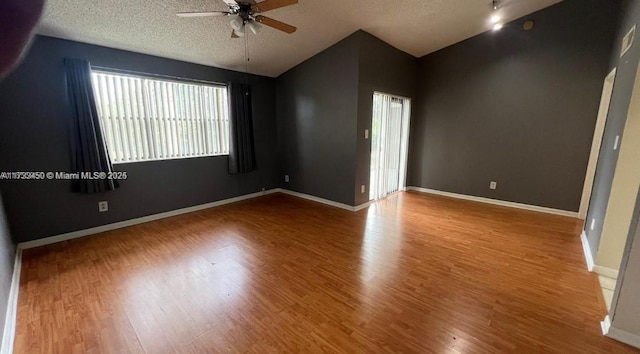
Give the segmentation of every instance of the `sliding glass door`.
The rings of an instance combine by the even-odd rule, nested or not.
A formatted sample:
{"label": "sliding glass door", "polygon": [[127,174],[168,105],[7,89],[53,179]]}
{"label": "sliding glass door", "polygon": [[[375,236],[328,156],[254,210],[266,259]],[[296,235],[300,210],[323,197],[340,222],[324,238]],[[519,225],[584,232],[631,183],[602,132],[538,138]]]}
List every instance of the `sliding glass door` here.
{"label": "sliding glass door", "polygon": [[408,140],[408,133],[410,110],[410,99],[398,97],[382,93],[374,93],[373,102],[371,153],[370,190],[370,200],[380,199],[405,187]]}

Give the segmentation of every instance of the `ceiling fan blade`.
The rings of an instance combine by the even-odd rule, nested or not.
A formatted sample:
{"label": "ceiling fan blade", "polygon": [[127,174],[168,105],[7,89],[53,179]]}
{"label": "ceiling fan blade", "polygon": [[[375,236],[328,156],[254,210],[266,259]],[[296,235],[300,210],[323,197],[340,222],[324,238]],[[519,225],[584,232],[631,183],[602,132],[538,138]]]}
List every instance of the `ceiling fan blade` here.
{"label": "ceiling fan blade", "polygon": [[221,0],[224,2],[229,6],[237,7],[239,6],[237,2],[234,0]]}
{"label": "ceiling fan blade", "polygon": [[176,14],[179,17],[199,17],[226,16],[230,14],[229,12],[216,11],[214,12],[180,12]]}
{"label": "ceiling fan blade", "polygon": [[276,29],[290,34],[296,32],[297,28],[288,24],[282,22],[265,16],[263,16],[259,15],[255,17],[257,22],[261,23],[262,24]]}
{"label": "ceiling fan blade", "polygon": [[261,12],[265,12],[279,8],[296,4],[300,1],[297,0],[268,0],[258,3],[254,6],[257,9]]}

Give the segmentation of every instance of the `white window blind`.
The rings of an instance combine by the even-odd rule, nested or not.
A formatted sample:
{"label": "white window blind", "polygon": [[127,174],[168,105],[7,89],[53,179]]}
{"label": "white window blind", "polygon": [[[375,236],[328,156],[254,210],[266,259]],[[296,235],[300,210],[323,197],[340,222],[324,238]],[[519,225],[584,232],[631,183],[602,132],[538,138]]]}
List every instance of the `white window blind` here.
{"label": "white window blind", "polygon": [[218,86],[166,80],[98,71],[93,71],[92,78],[97,107],[110,157],[113,163],[117,163],[208,156],[229,154],[229,124],[228,95],[226,86]]}

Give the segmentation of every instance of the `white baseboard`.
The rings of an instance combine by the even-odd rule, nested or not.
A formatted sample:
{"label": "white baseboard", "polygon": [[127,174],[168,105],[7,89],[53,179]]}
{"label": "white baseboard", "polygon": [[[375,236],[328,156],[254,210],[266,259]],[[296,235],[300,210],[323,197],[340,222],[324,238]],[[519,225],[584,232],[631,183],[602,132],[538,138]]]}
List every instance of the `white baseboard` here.
{"label": "white baseboard", "polygon": [[366,208],[370,206],[370,205],[374,203],[373,201],[369,201],[369,202],[364,203],[357,206],[353,207],[353,211],[355,212]]}
{"label": "white baseboard", "polygon": [[581,239],[584,253],[587,264],[588,270],[596,273],[604,277],[616,280],[618,277],[619,271],[614,269],[599,265],[595,264],[594,260],[591,253],[590,246],[587,239],[586,232],[583,230],[581,234]]}
{"label": "white baseboard", "polygon": [[616,286],[617,282],[617,279],[606,277],[598,274],[598,278],[600,283],[601,288],[604,289],[608,290],[612,292],[615,291]]}
{"label": "white baseboard", "polygon": [[278,192],[278,189],[272,189],[270,190],[244,195],[214,202],[194,206],[142,217],[100,226],[71,232],[54,236],[44,238],[31,241],[23,242],[18,244],[18,249],[27,249],[55,243],[78,238],[98,233],[104,232],[166,218],[192,212],[219,206]]}
{"label": "white baseboard", "polygon": [[9,354],[13,352],[13,349],[15,337],[15,331],[19,291],[22,260],[22,250],[17,247],[15,256],[13,273],[7,306],[4,331],[3,330],[2,343],[0,349],[0,354]]}
{"label": "white baseboard", "polygon": [[617,279],[619,274],[619,270],[617,270],[599,265],[595,264],[593,267],[593,272],[594,272],[602,276],[607,277],[613,279]]}
{"label": "white baseboard", "polygon": [[601,322],[601,326],[603,335],[607,335],[611,327],[611,323],[609,315],[607,315]]}
{"label": "white baseboard", "polygon": [[352,206],[305,194],[284,189],[277,188],[269,190],[240,196],[223,200],[194,206],[128,220],[99,226],[35,240],[19,243],[17,249],[27,249],[83,237],[99,233],[144,223],[170,217],[192,212],[224,205],[261,196],[278,192],[317,202],[343,209],[356,212],[369,206],[372,202],[368,202],[357,206]]}
{"label": "white baseboard", "polygon": [[320,203],[339,208],[346,210],[353,211],[353,212],[361,210],[369,206],[373,202],[367,202],[357,206],[353,206],[341,203],[318,197],[311,195],[293,191],[285,189],[276,189],[276,191],[285,194],[305,199]]}
{"label": "white baseboard", "polygon": [[546,213],[570,217],[578,218],[578,212],[569,211],[538,206],[525,204],[494,199],[482,197],[473,196],[430,189],[412,186],[408,186],[407,190],[415,191],[432,194],[467,200],[486,203],[496,205],[526,210]]}
{"label": "white baseboard", "polygon": [[594,262],[586,234],[584,230],[583,230],[580,237],[582,242],[583,250],[588,270],[592,272],[594,268]]}
{"label": "white baseboard", "polygon": [[608,337],[624,343],[637,348],[640,348],[640,336],[617,328],[612,326],[612,323],[609,315],[607,315],[601,323],[601,327],[604,335]]}
{"label": "white baseboard", "polygon": [[636,348],[640,348],[640,336],[623,330],[618,329],[614,327],[610,327],[608,332],[606,336],[613,339],[617,340],[623,343],[627,344]]}

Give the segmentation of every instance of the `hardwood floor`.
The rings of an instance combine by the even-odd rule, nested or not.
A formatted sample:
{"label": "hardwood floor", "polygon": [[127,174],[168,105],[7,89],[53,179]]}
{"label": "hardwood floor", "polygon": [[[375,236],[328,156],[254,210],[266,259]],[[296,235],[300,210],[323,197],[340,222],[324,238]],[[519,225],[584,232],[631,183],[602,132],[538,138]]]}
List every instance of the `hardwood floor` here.
{"label": "hardwood floor", "polygon": [[257,352],[391,352],[480,353],[513,352],[612,353],[635,352],[632,348],[602,336],[599,324],[605,314],[596,275],[587,272],[579,238],[581,224],[574,219],[415,193],[401,193],[356,213],[278,194],[24,251],[15,346],[15,353],[128,352],[166,353]]}

